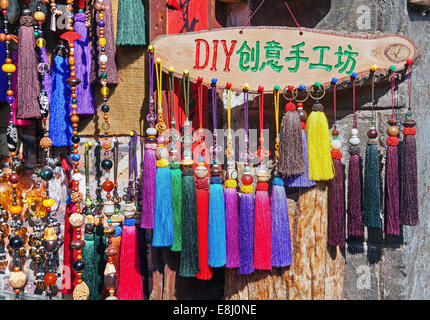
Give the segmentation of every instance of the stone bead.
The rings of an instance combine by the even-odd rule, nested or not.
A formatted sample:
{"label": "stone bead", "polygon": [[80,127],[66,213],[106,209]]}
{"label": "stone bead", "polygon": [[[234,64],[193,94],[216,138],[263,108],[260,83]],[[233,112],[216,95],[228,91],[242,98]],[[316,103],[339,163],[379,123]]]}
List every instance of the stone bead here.
{"label": "stone bead", "polygon": [[164,147],[158,147],[155,153],[157,160],[163,159],[167,159],[169,155],[168,152],[168,150]]}
{"label": "stone bead", "polygon": [[110,130],[110,126],[109,123],[106,122],[101,125],[101,126],[104,131],[109,131]]}
{"label": "stone bead", "polygon": [[115,210],[115,206],[113,201],[107,200],[109,201],[105,201],[103,208],[103,214],[107,216],[110,216],[114,214]]}
{"label": "stone bead", "polygon": [[134,217],[136,213],[136,209],[133,205],[129,204],[125,204],[127,205],[124,208],[123,215],[124,213],[125,218],[132,218]]}
{"label": "stone bead", "polygon": [[155,136],[157,134],[157,130],[154,128],[150,128],[152,127],[148,128],[147,127],[146,134],[149,136]]}
{"label": "stone bead", "polygon": [[116,230],[115,229],[113,226],[111,226],[107,225],[109,226],[104,226],[104,233],[106,237],[112,237],[115,233]]}
{"label": "stone bead", "polygon": [[112,161],[108,159],[104,159],[101,163],[101,167],[105,170],[110,170],[113,166],[113,165]]}
{"label": "stone bead", "polygon": [[253,183],[253,179],[252,175],[248,174],[244,174],[242,177],[242,183],[245,185],[251,185]]}
{"label": "stone bead", "polygon": [[112,191],[114,187],[114,183],[112,181],[108,180],[106,180],[102,185],[102,189],[107,192],[108,192]]}
{"label": "stone bead", "polygon": [[42,243],[44,243],[44,246],[48,252],[54,252],[58,246],[58,240],[46,240]]}
{"label": "stone bead", "polygon": [[9,282],[12,288],[15,289],[22,289],[24,286],[26,282],[27,278],[24,272],[20,271],[16,272],[12,272],[9,278]]}
{"label": "stone bead", "polygon": [[110,111],[110,108],[107,104],[103,104],[101,107],[102,112],[106,113]]}
{"label": "stone bead", "polygon": [[399,132],[399,128],[396,126],[389,126],[387,129],[387,134],[390,136],[398,136]]}
{"label": "stone bead", "polygon": [[378,135],[378,133],[376,129],[374,128],[369,128],[367,132],[367,135],[369,139],[375,139]]}
{"label": "stone bead", "polygon": [[42,205],[45,207],[51,207],[55,204],[55,200],[51,199],[45,199],[44,201],[43,199]]}
{"label": "stone bead", "polygon": [[10,214],[14,215],[18,215],[21,214],[22,210],[23,210],[22,206],[18,205],[13,205],[11,206],[10,206],[8,210]]}
{"label": "stone bead", "polygon": [[106,265],[104,272],[105,277],[108,274],[112,273],[116,273],[116,270],[114,265],[113,264],[108,262]]}
{"label": "stone bead", "polygon": [[86,283],[84,282],[80,282],[82,283],[77,284],[73,292],[73,300],[87,300],[90,294],[89,289]]}
{"label": "stone bead", "polygon": [[49,226],[45,229],[44,236],[44,240],[57,240],[57,236],[54,227],[50,226]]}
{"label": "stone bead", "polygon": [[102,148],[105,150],[110,150],[111,146],[111,141],[109,140],[103,140],[102,144]]}
{"label": "stone bead", "polygon": [[34,14],[34,19],[37,21],[43,21],[45,20],[45,16],[44,12],[40,11],[36,11]]}
{"label": "stone bead", "polygon": [[340,150],[340,149],[342,145],[341,141],[338,139],[332,139],[331,142],[331,148],[335,150]]}
{"label": "stone bead", "polygon": [[206,167],[204,166],[197,166],[194,171],[196,176],[199,178],[203,178],[207,177],[208,173],[208,171]]}
{"label": "stone bead", "polygon": [[78,272],[80,272],[84,270],[85,270],[86,264],[83,260],[76,260],[73,264],[73,269]]}
{"label": "stone bead", "polygon": [[403,125],[406,127],[413,127],[417,124],[416,123],[415,121],[411,119],[408,119],[403,121]]}
{"label": "stone bead", "polygon": [[307,118],[307,114],[305,110],[301,109],[299,110],[298,111],[298,112],[300,116],[300,118],[302,122],[306,122]]}
{"label": "stone bead", "polygon": [[55,284],[57,280],[57,276],[53,273],[46,273],[44,277],[44,282],[47,286],[51,286],[55,285]]}
{"label": "stone bead", "polygon": [[109,296],[104,299],[106,300],[120,300],[115,296]]}
{"label": "stone bead", "polygon": [[3,64],[2,67],[2,71],[6,73],[12,73],[16,71],[16,66],[13,64]]}
{"label": "stone bead", "polygon": [[23,240],[18,236],[12,236],[9,242],[9,246],[13,249],[15,250],[21,248],[23,244]]}
{"label": "stone bead", "polygon": [[0,8],[4,10],[7,10],[9,6],[9,1],[7,0],[1,0],[0,3]]}
{"label": "stone bead", "polygon": [[71,245],[72,249],[76,250],[81,249],[85,246],[85,241],[81,239],[74,239],[71,243]]}
{"label": "stone bead", "polygon": [[36,46],[40,48],[42,48],[46,46],[46,40],[43,38],[38,38],[36,41]]}
{"label": "stone bead", "polygon": [[82,225],[84,222],[84,218],[81,214],[77,213],[73,213],[69,218],[69,224],[76,228],[82,226]]}
{"label": "stone bead", "polygon": [[357,136],[353,136],[349,139],[349,143],[352,145],[358,145],[360,144],[360,140]]}
{"label": "stone bead", "polygon": [[17,174],[11,174],[9,177],[9,181],[13,184],[18,182],[19,178]]}
{"label": "stone bead", "polygon": [[108,59],[107,55],[103,55],[105,54],[101,55],[100,55],[99,60],[101,63],[105,63],[109,60]]}
{"label": "stone bead", "polygon": [[82,179],[82,173],[81,175],[78,171],[77,173],[73,174],[73,180],[76,181],[81,181]]}
{"label": "stone bead", "polygon": [[100,89],[100,93],[104,96],[105,96],[109,95],[110,91],[108,87],[103,87]]}
{"label": "stone bead", "polygon": [[352,128],[351,131],[351,135],[355,136],[358,135],[358,130],[356,128]]}
{"label": "stone bead", "polygon": [[106,274],[104,278],[104,283],[107,288],[114,288],[116,286],[118,277],[116,273],[108,273],[110,274]]}

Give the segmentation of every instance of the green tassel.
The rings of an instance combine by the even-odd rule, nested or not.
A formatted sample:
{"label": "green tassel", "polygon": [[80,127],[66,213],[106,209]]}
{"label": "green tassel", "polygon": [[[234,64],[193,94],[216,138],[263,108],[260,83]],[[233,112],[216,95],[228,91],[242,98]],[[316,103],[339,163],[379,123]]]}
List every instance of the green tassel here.
{"label": "green tassel", "polygon": [[83,249],[82,258],[86,265],[85,270],[82,277],[84,282],[88,285],[90,294],[89,295],[88,300],[99,300],[100,292],[97,287],[96,281],[97,273],[96,251],[95,244],[95,238],[94,234],[89,234],[85,233],[84,237],[85,245]]}
{"label": "green tassel", "polygon": [[143,0],[119,0],[118,8],[117,31],[116,45],[119,46],[142,46],[147,44],[145,25],[145,16]]}
{"label": "green tassel", "polygon": [[107,261],[107,257],[105,256],[106,242],[106,238],[104,234],[104,230],[103,226],[96,226],[94,231],[95,235],[95,240],[96,254],[95,259],[97,264],[96,281],[97,290],[98,294],[97,296],[99,301],[102,298],[101,293],[103,289],[104,276],[104,272]]}
{"label": "green tassel", "polygon": [[182,173],[180,169],[180,165],[181,164],[177,163],[170,164],[172,184],[172,194],[173,216],[174,238],[174,243],[170,250],[176,252],[181,251],[182,245],[182,232],[181,228],[182,220],[181,214],[182,210]]}
{"label": "green tassel", "polygon": [[363,198],[364,214],[364,225],[368,227],[378,228],[382,228],[382,224],[380,210],[380,179],[379,154],[377,145],[373,144],[368,144],[366,148],[365,168],[364,185],[364,194]]}
{"label": "green tassel", "polygon": [[193,169],[188,168],[183,171],[183,186],[182,208],[183,212],[182,219],[182,249],[180,261],[180,270],[179,275],[183,277],[194,277],[199,271],[198,247],[197,228],[197,219],[196,196],[195,183],[193,175]]}

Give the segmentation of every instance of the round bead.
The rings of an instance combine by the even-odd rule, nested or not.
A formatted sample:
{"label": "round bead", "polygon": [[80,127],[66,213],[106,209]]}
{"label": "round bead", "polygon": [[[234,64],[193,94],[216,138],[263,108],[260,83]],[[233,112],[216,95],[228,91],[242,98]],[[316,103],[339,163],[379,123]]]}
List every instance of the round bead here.
{"label": "round bead", "polygon": [[105,46],[106,44],[106,38],[99,38],[99,43],[101,46]]}
{"label": "round bead", "polygon": [[150,135],[155,136],[157,134],[157,130],[154,128],[149,128],[146,130],[146,134],[149,136],[152,136]]}
{"label": "round bead", "polygon": [[342,144],[340,140],[338,139],[332,139],[331,141],[331,145],[332,149],[339,150],[341,148]]}
{"label": "round bead", "polygon": [[110,91],[108,87],[103,87],[100,89],[100,93],[105,96],[109,95],[109,93]]}
{"label": "round bead", "polygon": [[110,111],[110,108],[107,104],[103,104],[101,107],[102,112],[106,113]]}
{"label": "round bead", "polygon": [[374,128],[369,128],[367,132],[367,135],[369,139],[375,139],[378,135],[378,133],[376,129]]}
{"label": "round bead", "polygon": [[352,128],[354,129],[351,129],[351,134],[355,136],[356,135],[358,134],[358,130],[356,128]]}
{"label": "round bead", "polygon": [[339,133],[337,129],[333,129],[332,133],[332,137],[336,137],[340,134]]}
{"label": "round bead", "polygon": [[251,185],[253,183],[253,179],[252,175],[248,174],[244,174],[242,177],[242,183],[245,185]]}
{"label": "round bead", "polygon": [[45,16],[44,12],[40,11],[36,11],[34,14],[34,19],[37,21],[43,21],[45,20]]}
{"label": "round bead", "polygon": [[44,207],[52,207],[55,203],[56,202],[52,199],[44,199],[42,203]]}
{"label": "round bead", "polygon": [[72,154],[72,157],[71,155],[72,160],[77,161],[81,160],[80,159],[80,155],[76,153],[77,154]]}
{"label": "round bead", "polygon": [[7,10],[9,6],[9,1],[7,0],[1,0],[0,3],[0,8],[4,10]]}
{"label": "round bead", "polygon": [[249,84],[247,83],[245,83],[243,87],[244,92],[245,91],[248,91],[249,89]]}
{"label": "round bead", "polygon": [[82,260],[76,260],[73,264],[73,269],[78,272],[80,272],[84,270],[85,269],[86,263]]}
{"label": "round bead", "polygon": [[57,276],[53,273],[46,273],[44,277],[44,282],[47,286],[51,286],[55,285],[55,284],[57,280]]}
{"label": "round bead", "polygon": [[77,136],[72,136],[71,141],[74,143],[79,143],[80,142],[80,138]]}
{"label": "round bead", "polygon": [[387,134],[390,136],[398,136],[399,132],[399,128],[396,126],[389,126],[387,129]]}
{"label": "round bead", "polygon": [[23,288],[26,282],[27,278],[25,273],[21,271],[17,271],[19,272],[14,272],[10,275],[9,280],[9,282],[12,288],[15,289],[19,289]]}
{"label": "round bead", "polygon": [[7,96],[6,98],[6,102],[10,104],[14,102],[15,100],[16,99],[12,96]]}
{"label": "round bead", "polygon": [[110,170],[113,166],[113,165],[112,161],[108,159],[104,159],[101,164],[101,167],[105,170]]}
{"label": "round bead", "polygon": [[374,72],[376,71],[378,67],[377,66],[376,64],[371,66],[371,71]]}
{"label": "round bead", "polygon": [[13,205],[11,206],[10,206],[8,210],[10,214],[15,215],[19,215],[22,211],[22,206],[18,205]]}
{"label": "round bead", "polygon": [[109,192],[113,190],[114,186],[113,182],[109,180],[105,181],[102,185],[103,190],[107,192]]}
{"label": "round bead", "polygon": [[13,64],[3,64],[2,67],[2,71],[6,73],[12,73],[16,71],[16,66]]}
{"label": "round bead", "polygon": [[19,178],[17,174],[12,174],[11,176],[10,174],[9,181],[12,183],[17,183]]}
{"label": "round bead", "polygon": [[11,248],[15,250],[18,249],[23,246],[23,240],[18,236],[14,236],[12,237],[11,238],[9,244]]}
{"label": "round bead", "polygon": [[105,63],[109,60],[108,59],[107,55],[100,55],[99,60],[100,62]]}
{"label": "round bead", "polygon": [[84,222],[84,218],[81,214],[74,212],[69,218],[69,222],[71,226],[76,228],[82,226],[82,225]]}
{"label": "round bead", "polygon": [[80,181],[82,178],[82,173],[81,175],[78,171],[78,173],[73,174],[73,180],[76,181]]}
{"label": "round bead", "polygon": [[102,144],[102,148],[105,150],[109,150],[111,147],[111,142],[108,140],[103,140]]}
{"label": "round bead", "polygon": [[358,137],[354,136],[349,139],[349,143],[352,145],[359,145],[360,143],[360,139]]}

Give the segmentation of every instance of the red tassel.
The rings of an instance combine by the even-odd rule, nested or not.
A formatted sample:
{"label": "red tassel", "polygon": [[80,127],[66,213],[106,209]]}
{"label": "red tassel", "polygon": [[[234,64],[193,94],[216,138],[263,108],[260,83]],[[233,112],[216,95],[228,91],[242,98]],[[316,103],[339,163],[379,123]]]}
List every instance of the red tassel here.
{"label": "red tassel", "polygon": [[125,219],[121,237],[121,242],[120,263],[117,296],[119,300],[144,300],[142,281],[140,271],[140,262],[137,230],[135,224],[134,219]]}
{"label": "red tassel", "polygon": [[256,187],[255,206],[254,241],[254,268],[260,270],[272,270],[271,261],[271,238],[270,201],[268,191],[268,186],[267,182],[258,182]]}
{"label": "red tassel", "polygon": [[198,243],[198,248],[199,266],[200,272],[196,276],[197,279],[204,280],[208,280],[212,278],[212,271],[208,264],[208,215],[209,193],[209,181],[206,179],[202,179],[196,178],[196,192],[197,214]]}
{"label": "red tassel", "polygon": [[69,216],[72,214],[71,209],[76,207],[72,204],[68,204],[65,211],[64,234],[63,263],[62,286],[61,290],[62,294],[72,294],[74,288],[77,284],[77,280],[76,273],[73,271],[72,264],[76,259],[77,254],[76,251],[71,249],[71,242],[75,237],[75,228],[71,227],[69,223]]}

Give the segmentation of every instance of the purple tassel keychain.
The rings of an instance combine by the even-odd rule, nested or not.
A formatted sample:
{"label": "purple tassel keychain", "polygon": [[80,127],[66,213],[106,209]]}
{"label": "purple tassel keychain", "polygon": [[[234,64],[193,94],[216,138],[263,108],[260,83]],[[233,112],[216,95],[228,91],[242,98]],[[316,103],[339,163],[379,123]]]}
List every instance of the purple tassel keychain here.
{"label": "purple tassel keychain", "polygon": [[399,129],[397,126],[397,121],[394,117],[394,101],[395,79],[395,72],[392,68],[391,77],[392,109],[391,119],[387,121],[390,126],[386,129],[389,136],[387,139],[386,164],[385,177],[386,192],[385,201],[386,208],[385,227],[385,234],[391,235],[400,236],[399,197],[399,179],[398,156],[398,151],[399,137],[398,139]]}
{"label": "purple tassel keychain", "polygon": [[[270,201],[271,217],[271,263],[273,267],[285,267],[292,264],[291,245],[290,228],[288,210],[288,204],[284,184],[284,182],[276,170],[275,170]],[[278,165],[280,136],[279,131],[279,86],[275,86],[274,93],[275,117],[276,130],[275,151],[275,160],[276,166]]]}
{"label": "purple tassel keychain", "polygon": [[356,74],[355,71],[352,75],[353,101],[353,128],[351,131],[351,136],[349,140],[350,145],[349,152],[350,156],[349,160],[348,177],[348,237],[364,237],[364,230],[362,221],[361,198],[361,186],[360,155],[360,150],[359,146],[360,140],[358,137],[358,131],[356,128],[355,101],[355,82]]}
{"label": "purple tassel keychain", "polygon": [[149,88],[150,92],[149,99],[149,112],[146,118],[150,126],[146,131],[147,137],[145,143],[145,150],[143,162],[143,175],[142,198],[141,228],[148,229],[153,229],[154,223],[155,188],[156,169],[157,171],[155,151],[157,147],[157,141],[156,137],[157,131],[155,128],[156,115],[155,114],[155,105],[153,95],[154,64],[154,53],[151,46],[149,49]]}

